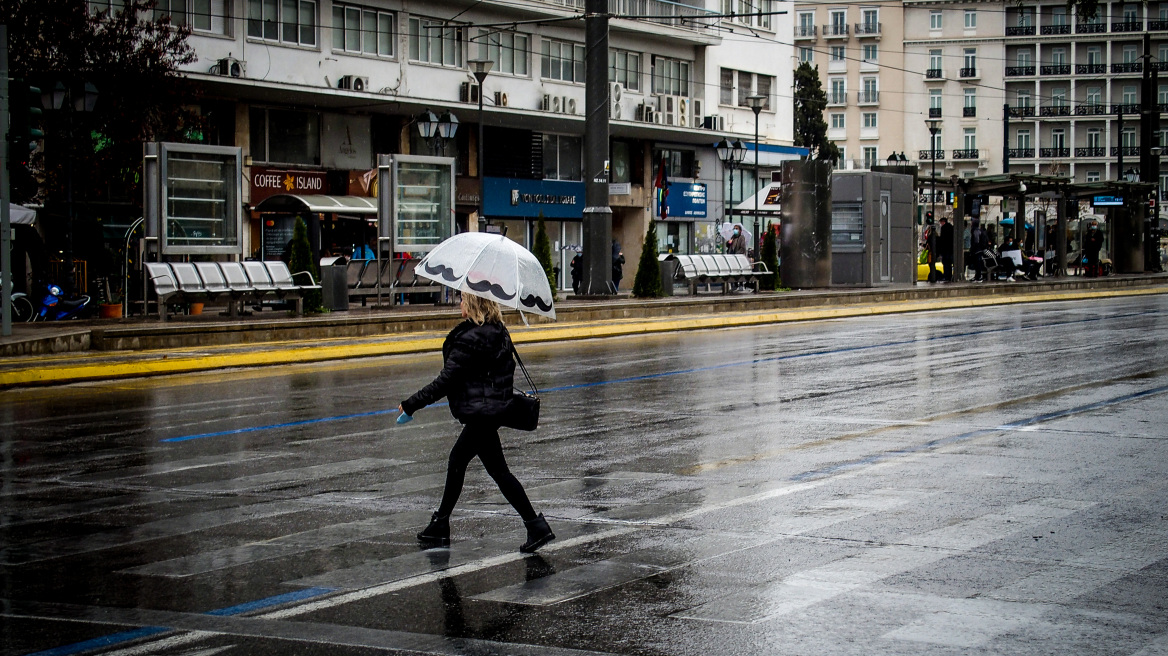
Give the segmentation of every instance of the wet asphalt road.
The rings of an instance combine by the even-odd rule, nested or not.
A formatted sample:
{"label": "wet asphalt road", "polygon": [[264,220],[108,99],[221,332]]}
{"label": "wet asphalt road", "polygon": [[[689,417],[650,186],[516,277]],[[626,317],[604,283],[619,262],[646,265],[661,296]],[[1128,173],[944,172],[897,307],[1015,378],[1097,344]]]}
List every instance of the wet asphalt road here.
{"label": "wet asphalt road", "polygon": [[1168,654],[1168,297],[1150,297],[958,311],[525,347],[522,355],[545,392],[542,428],[533,434],[504,431],[509,463],[559,537],[536,556],[521,558],[522,524],[475,461],[453,521],[453,547],[421,552],[412,538],[438,502],[448,448],[458,428],[444,407],[424,410],[408,426],[394,426],[392,409],[437,372],[439,356],[414,356],[0,393],[0,653],[7,654],[491,654]]}

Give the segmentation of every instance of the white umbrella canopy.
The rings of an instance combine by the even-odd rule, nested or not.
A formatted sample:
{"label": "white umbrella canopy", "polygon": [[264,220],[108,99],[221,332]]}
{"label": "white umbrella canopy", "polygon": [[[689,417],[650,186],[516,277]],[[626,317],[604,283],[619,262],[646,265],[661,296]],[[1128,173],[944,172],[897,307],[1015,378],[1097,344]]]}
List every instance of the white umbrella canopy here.
{"label": "white umbrella canopy", "polygon": [[418,275],[465,293],[472,294],[495,301],[502,306],[555,319],[552,292],[545,272],[538,260],[531,252],[503,235],[487,233],[469,232],[456,235],[440,243],[423,258],[415,270]]}
{"label": "white umbrella canopy", "polygon": [[[732,236],[734,226],[738,223],[730,222],[723,222],[719,228],[719,232],[723,239],[728,241]],[[742,233],[747,242],[750,243],[753,237],[752,232],[743,227]]]}

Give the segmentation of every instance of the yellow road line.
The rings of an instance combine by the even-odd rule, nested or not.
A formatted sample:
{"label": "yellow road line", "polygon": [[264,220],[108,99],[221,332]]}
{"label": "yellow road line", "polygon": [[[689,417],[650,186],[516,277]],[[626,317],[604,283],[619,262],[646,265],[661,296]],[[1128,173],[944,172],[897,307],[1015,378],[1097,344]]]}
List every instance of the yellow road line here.
{"label": "yellow road line", "polygon": [[[894,314],[923,311],[1161,294],[1168,293],[1166,286],[1154,288],[1028,294],[919,301],[900,301],[869,305],[843,306],[764,312],[691,315],[659,320],[629,320],[607,323],[596,322],[562,325],[544,325],[512,330],[515,343],[536,343],[684,331],[740,327],[792,322]],[[203,355],[189,355],[171,350],[161,350],[136,355],[136,360],[121,362],[100,362],[87,355],[84,362],[61,365],[35,366],[0,372],[0,388],[183,373],[228,368],[278,365],[438,351],[444,337],[419,335],[415,338],[398,338],[378,342],[282,348]]]}

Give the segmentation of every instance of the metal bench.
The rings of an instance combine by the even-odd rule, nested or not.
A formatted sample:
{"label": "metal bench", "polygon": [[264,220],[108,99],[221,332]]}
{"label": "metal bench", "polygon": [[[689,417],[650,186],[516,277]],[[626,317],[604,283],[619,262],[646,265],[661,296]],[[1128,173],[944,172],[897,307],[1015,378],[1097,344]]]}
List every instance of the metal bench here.
{"label": "metal bench", "polygon": [[662,259],[676,259],[678,263],[675,281],[687,283],[691,295],[696,295],[698,285],[705,285],[706,291],[710,291],[712,285],[720,284],[724,294],[729,292],[732,286],[740,283],[753,285],[754,291],[758,291],[760,281],[773,275],[762,262],[751,263],[745,255],[737,254],[731,255],[717,254],[676,255],[662,255]]}
{"label": "metal bench", "polygon": [[415,269],[420,260],[415,258],[395,258],[391,260],[381,260],[379,269],[377,260],[353,260],[349,262],[346,274],[349,284],[349,294],[350,300],[360,299],[363,306],[368,298],[378,294],[378,283],[380,279],[380,293],[392,299],[396,295],[442,292],[443,287],[430,280],[417,276]]}
{"label": "metal bench", "polygon": [[[298,313],[303,314],[303,295],[308,291],[321,289],[309,272],[291,273],[283,262],[266,262],[250,261],[245,263],[233,262],[166,263],[160,262],[145,263],[145,270],[155,291],[160,320],[165,321],[167,316],[166,306],[176,298],[188,302],[205,302],[229,298],[229,316],[238,316],[237,304],[250,300],[258,301],[269,295],[282,299],[291,298],[296,300]],[[298,275],[307,276],[308,284],[296,284],[293,279]]]}

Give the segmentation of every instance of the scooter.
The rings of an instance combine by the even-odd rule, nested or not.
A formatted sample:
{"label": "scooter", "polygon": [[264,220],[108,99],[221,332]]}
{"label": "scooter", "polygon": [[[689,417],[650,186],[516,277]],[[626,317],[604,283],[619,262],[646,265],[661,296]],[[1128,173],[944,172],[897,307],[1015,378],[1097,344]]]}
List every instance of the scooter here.
{"label": "scooter", "polygon": [[91,296],[82,295],[74,299],[66,299],[62,297],[62,291],[60,287],[54,284],[49,284],[32,321],[54,321],[78,318],[83,318],[92,313],[94,307]]}

